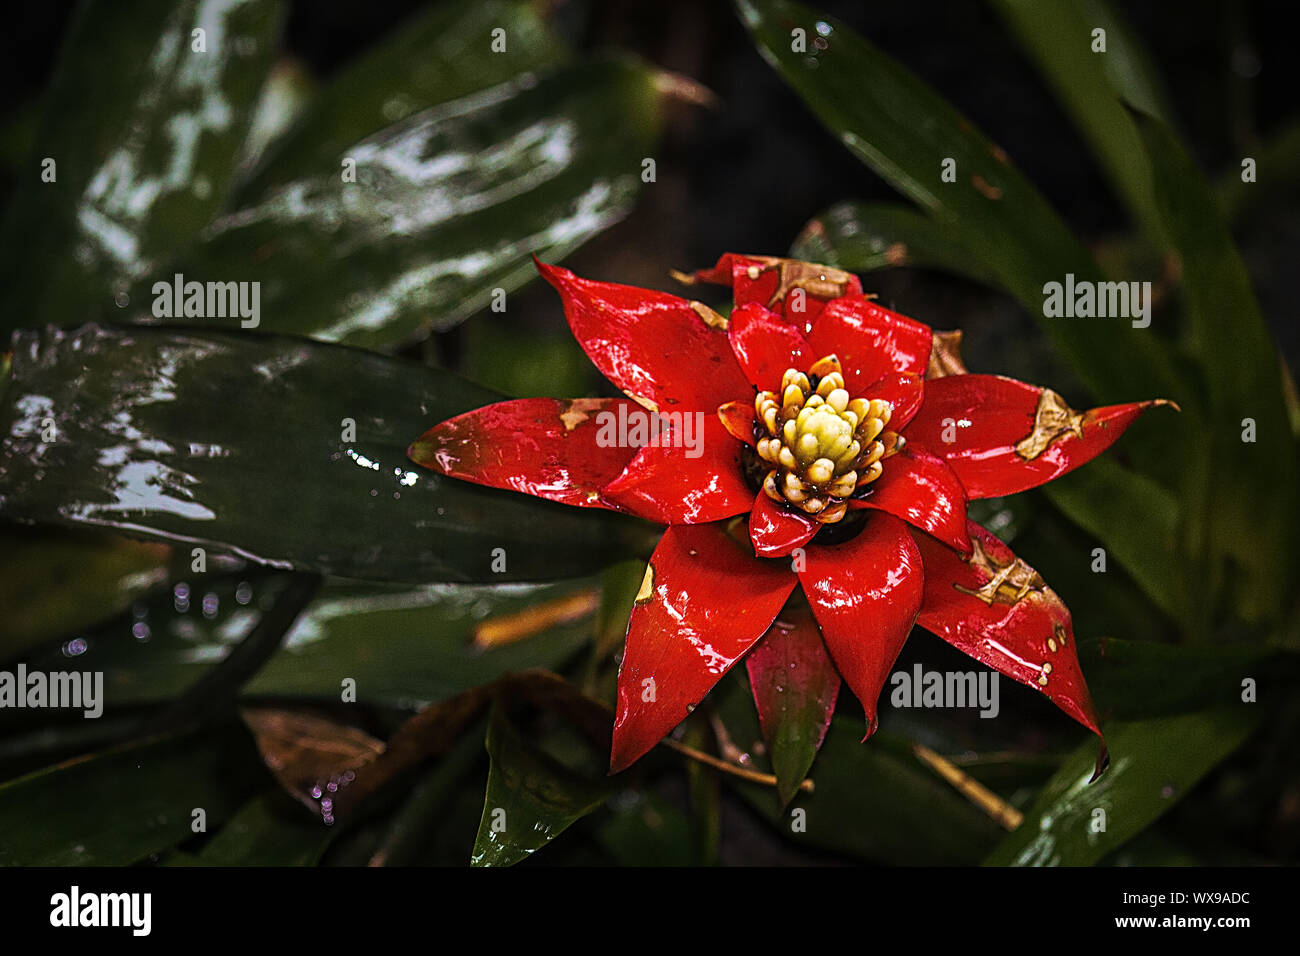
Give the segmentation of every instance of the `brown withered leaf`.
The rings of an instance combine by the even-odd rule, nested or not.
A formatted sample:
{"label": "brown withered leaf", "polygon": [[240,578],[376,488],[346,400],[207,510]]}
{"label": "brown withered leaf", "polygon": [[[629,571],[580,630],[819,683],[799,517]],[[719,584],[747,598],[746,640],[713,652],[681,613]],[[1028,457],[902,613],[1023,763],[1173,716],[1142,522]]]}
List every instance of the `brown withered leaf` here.
{"label": "brown withered leaf", "polygon": [[240,714],[253,734],[262,757],[285,791],[328,822],[332,822],[332,804],[338,793],[347,788],[361,769],[376,760],[386,750],[383,742],[360,730],[306,711],[269,708],[243,708]]}

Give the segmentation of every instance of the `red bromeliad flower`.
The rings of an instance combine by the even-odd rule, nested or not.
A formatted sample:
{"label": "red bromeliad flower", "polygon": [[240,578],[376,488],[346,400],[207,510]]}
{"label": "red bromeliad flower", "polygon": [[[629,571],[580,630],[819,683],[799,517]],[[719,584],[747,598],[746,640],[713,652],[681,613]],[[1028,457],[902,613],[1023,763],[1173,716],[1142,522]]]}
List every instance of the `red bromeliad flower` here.
{"label": "red bromeliad flower", "polygon": [[[877,699],[914,622],[1000,673],[1040,691],[1076,720],[1100,736],[1096,715],[1078,663],[1069,611],[1038,574],[966,514],[967,500],[1012,494],[1049,481],[1103,452],[1152,401],[1075,412],[1055,392],[1002,377],[967,373],[956,352],[960,333],[942,333],[876,304],[853,275],[807,262],[728,254],[712,269],[678,279],[731,285],[736,305],[728,320],[702,303],[651,290],[592,281],[538,262],[540,273],[559,291],[572,332],[601,372],[630,398],[513,400],[467,413],[433,427],[409,450],[413,460],[449,476],[576,505],[627,512],[668,526],[651,559],[631,616],[619,681],[610,771],[624,770],[673,729],[735,663],[744,656],[764,733],[771,740],[787,706],[786,689],[811,710],[819,747],[843,679],[864,706],[868,736],[877,728]],[[633,441],[618,441],[617,426],[650,419]],[[798,585],[807,601],[790,600]]]}

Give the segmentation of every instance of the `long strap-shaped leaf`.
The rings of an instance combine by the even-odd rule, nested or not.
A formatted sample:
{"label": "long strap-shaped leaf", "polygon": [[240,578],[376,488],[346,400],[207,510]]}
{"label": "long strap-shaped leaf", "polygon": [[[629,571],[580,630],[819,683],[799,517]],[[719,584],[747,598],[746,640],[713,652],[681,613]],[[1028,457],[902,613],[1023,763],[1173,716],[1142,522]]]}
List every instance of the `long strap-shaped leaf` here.
{"label": "long strap-shaped leaf", "polygon": [[155,328],[126,329],[89,325],[76,330],[20,331],[14,338],[11,379],[0,395],[0,515],[21,520],[104,526],[134,535],[214,547],[265,562],[346,577],[407,581],[499,581],[550,578],[589,572],[637,549],[641,526],[618,515],[579,511],[520,495],[471,486],[418,468],[405,457],[409,441],[430,424],[494,400],[495,394],[440,371],[366,352],[293,338]]}

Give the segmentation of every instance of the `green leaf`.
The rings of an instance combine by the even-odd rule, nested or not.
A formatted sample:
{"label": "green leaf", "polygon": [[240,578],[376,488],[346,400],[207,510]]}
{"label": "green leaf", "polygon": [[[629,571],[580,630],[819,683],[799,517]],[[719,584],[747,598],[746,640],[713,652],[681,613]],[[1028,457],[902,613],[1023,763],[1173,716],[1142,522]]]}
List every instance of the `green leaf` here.
{"label": "green leaf", "polygon": [[[1222,587],[1225,599],[1246,620],[1276,617],[1297,574],[1293,541],[1297,531],[1296,446],[1287,414],[1280,358],[1253,292],[1247,270],[1231,238],[1213,190],[1173,135],[1156,119],[1139,116],[1138,125],[1152,166],[1157,204],[1181,268],[1181,297],[1190,321],[1193,352],[1199,357],[1206,384],[1203,453],[1192,460],[1185,485],[1186,506],[1181,545],[1185,554],[1200,566],[1197,578],[1206,597]],[[1238,567],[1216,564],[1225,552]],[[1253,425],[1254,440],[1244,440],[1248,418]]]}
{"label": "green leaf", "polygon": [[1190,791],[1194,784],[1245,741],[1258,721],[1255,706],[1238,704],[1235,708],[1211,710],[1179,716],[1106,724],[1106,735],[1111,755],[1111,768],[1098,780],[1090,785],[1097,745],[1089,740],[1073,753],[1044,789],[1018,829],[1009,835],[984,862],[988,865],[1051,865],[1090,866],[1141,832]]}
{"label": "green leaf", "polygon": [[[527,73],[506,83],[412,115],[348,147],[328,163],[307,168],[294,179],[250,198],[212,223],[203,245],[173,266],[185,279],[257,282],[262,328],[369,346],[383,346],[455,324],[491,303],[494,288],[512,292],[537,275],[530,255],[556,260],[629,213],[639,188],[642,158],[650,154],[661,121],[653,72],[631,60],[600,60],[538,76]],[[173,279],[152,274],[133,291],[131,299],[146,311]],[[355,160],[355,181],[345,181],[343,159]],[[172,309],[167,319],[194,322]]]}
{"label": "green leaf", "polygon": [[511,313],[486,312],[472,317],[463,325],[462,352],[459,367],[469,379],[513,397],[544,397],[567,398],[592,394],[600,388],[601,380],[592,363],[558,314],[555,328],[539,329],[521,322]]}
{"label": "green leaf", "polygon": [[[116,312],[114,296],[147,275],[204,226],[225,200],[235,168],[233,157],[243,141],[277,42],[284,6],[275,0],[127,0],[83,5],[58,65],[34,151],[23,171],[24,183],[0,231],[6,254],[0,267],[0,331],[10,330],[40,315],[68,323]],[[55,182],[40,180],[45,158],[55,160]],[[195,51],[194,29],[204,29],[205,52]]]}
{"label": "green leaf", "polygon": [[860,203],[844,202],[834,206],[811,221],[796,240],[790,253],[793,257],[862,273],[889,267],[909,267],[949,272],[995,288],[999,280],[953,234],[916,209],[897,203]]}
{"label": "green leaf", "polygon": [[[288,134],[276,144],[274,153],[240,194],[247,197],[323,169],[335,169],[348,148],[369,135],[422,110],[507,81],[518,74],[559,64],[567,56],[563,47],[544,21],[542,7],[526,0],[455,0],[437,5],[406,24],[334,75]],[[490,52],[493,29],[505,29],[508,47],[504,53]]]}
{"label": "green leaf", "polygon": [[[1153,236],[1160,237],[1163,227],[1151,189],[1150,170],[1135,126],[1125,106],[1126,102],[1153,115],[1168,116],[1141,44],[1105,0],[1059,0],[1053,3],[1036,3],[1031,0],[992,0],[992,4],[1021,42],[1070,115],[1121,198],[1129,208],[1138,224]],[[1104,30],[1106,46],[1104,52],[1093,51],[1093,30]]]}
{"label": "green leaf", "polygon": [[[1155,337],[1122,319],[1047,318],[1044,314],[1044,284],[1075,279],[1096,281],[1102,278],[1094,260],[1039,193],[998,148],[938,94],[862,38],[834,20],[788,0],[736,0],[742,18],[765,57],[851,151],[905,195],[913,200],[1029,310],[1100,400],[1131,400],[1134,383],[1145,383],[1159,393],[1178,399],[1189,394]],[[808,53],[792,53],[791,30],[806,30]],[[957,182],[945,183],[940,179],[943,160],[955,159]]]}
{"label": "green leaf", "polygon": [[311,866],[317,864],[337,832],[289,801],[280,792],[268,792],[246,803],[212,838],[198,854],[198,863],[213,866]]}
{"label": "green leaf", "polygon": [[1175,553],[1179,512],[1177,499],[1153,480],[1103,456],[1043,487],[1044,492],[1074,523],[1099,539],[1106,547],[1108,560],[1112,557],[1124,567],[1149,597],[1167,614],[1177,617],[1185,613],[1184,589],[1187,585]]}
{"label": "green leaf", "polygon": [[[134,535],[232,551],[255,560],[346,577],[402,581],[503,581],[583,574],[641,549],[642,525],[612,514],[598,514],[445,478],[408,462],[405,448],[432,424],[495,399],[495,395],[440,371],[356,350],[288,338],[165,329],[123,329],[90,325],[74,331],[22,331],[15,336],[13,377],[0,410],[0,515],[22,520],[108,527]],[[42,440],[42,421],[55,422],[56,440]],[[497,558],[505,558],[505,571],[493,572]]]}
{"label": "green leaf", "polygon": [[543,847],[579,819],[599,807],[611,795],[612,787],[607,781],[594,782],[566,767],[547,754],[529,747],[510,724],[501,706],[494,705],[485,744],[491,761],[481,822],[471,858],[471,864],[477,866],[508,866],[519,862]]}
{"label": "green leaf", "polygon": [[1234,222],[1260,212],[1277,210],[1284,201],[1300,193],[1300,118],[1293,117],[1255,147],[1249,156],[1256,162],[1255,181],[1247,182],[1242,179],[1243,169],[1240,163],[1233,164],[1216,183],[1216,192],[1227,219]]}
{"label": "green leaf", "polygon": [[247,733],[233,725],[194,734],[144,741],[61,764],[0,785],[0,866],[127,866],[192,837],[193,811],[203,810],[209,828],[233,814],[262,782],[254,771],[261,763]]}
{"label": "green leaf", "polygon": [[[355,679],[360,701],[409,709],[486,684],[507,673],[535,668],[556,669],[590,639],[591,620],[560,623],[524,640],[485,649],[472,644],[473,629],[484,620],[520,610],[591,584],[587,578],[581,584],[486,586],[441,585],[407,588],[329,584],[284,638],[283,645],[243,689],[244,698],[335,700],[343,677]],[[259,620],[262,608],[274,605],[284,585],[284,576],[262,572],[241,576],[190,577],[183,581],[188,597],[179,605],[169,590],[140,602],[138,613],[87,633],[87,649],[78,658],[78,668],[104,672],[105,697],[114,708],[175,698],[227,656]],[[66,660],[56,647],[28,660],[32,668],[59,669]]]}
{"label": "green leaf", "polygon": [[60,637],[102,621],[126,609],[131,602],[167,578],[173,549],[163,544],[136,541],[105,533],[0,526],[0,606],[6,610],[0,617],[0,660],[14,659],[42,641]]}
{"label": "green leaf", "polygon": [[[924,865],[961,865],[977,862],[996,844],[1000,828],[910,754],[910,743],[887,731],[878,731],[866,744],[861,741],[861,718],[835,717],[810,773],[815,786],[813,793],[799,792],[784,813],[772,787],[726,780],[755,810],[768,819],[786,839],[835,853],[848,854],[883,864]],[[768,769],[760,755],[762,741],[753,703],[745,682],[725,679],[711,696],[734,743],[754,758],[754,769]]]}
{"label": "green leaf", "polygon": [[[745,796],[795,842],[803,842],[832,852],[849,853],[878,863],[916,865],[960,865],[975,862],[995,844],[999,828],[917,760],[898,752],[908,746],[903,740],[891,740],[885,731],[878,732],[867,744],[861,741],[861,720],[835,718],[813,768],[814,793],[799,793],[784,814],[777,812],[772,792],[745,786]],[[801,810],[806,831],[800,833],[794,828]]]}
{"label": "green leaf", "polygon": [[690,822],[679,808],[653,790],[628,790],[613,797],[607,804],[608,816],[594,832],[595,838],[619,866],[655,866],[678,867],[691,866],[695,861],[692,851]]}
{"label": "green leaf", "polygon": [[491,682],[503,674],[535,668],[555,669],[589,640],[592,624],[590,620],[559,624],[526,639],[486,649],[471,644],[473,628],[487,618],[510,613],[573,591],[573,584],[542,587],[473,587],[444,585],[401,591],[328,589],[286,638],[285,646],[246,688],[249,695],[325,697],[337,696],[341,674],[354,678],[363,697],[405,707],[445,699],[459,692]]}

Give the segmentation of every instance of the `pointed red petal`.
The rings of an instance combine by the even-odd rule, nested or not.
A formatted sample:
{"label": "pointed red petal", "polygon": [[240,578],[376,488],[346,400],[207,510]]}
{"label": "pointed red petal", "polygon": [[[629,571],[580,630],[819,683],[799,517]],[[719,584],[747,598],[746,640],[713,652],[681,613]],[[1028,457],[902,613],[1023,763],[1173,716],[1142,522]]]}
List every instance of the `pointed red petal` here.
{"label": "pointed red petal", "polygon": [[757,424],[754,401],[733,401],[718,407],[718,417],[724,428],[732,437],[752,447],[756,445],[755,431]]}
{"label": "pointed red petal", "polygon": [[669,733],[766,631],[793,590],[797,578],[785,563],[759,561],[727,535],[720,524],[669,527],[654,552],[631,616],[618,683],[618,700],[611,759],[611,773],[625,769]]}
{"label": "pointed red petal", "polygon": [[894,515],[961,550],[968,547],[965,491],[953,471],[939,458],[910,442],[902,451],[884,461],[882,475],[870,486],[871,492],[866,498],[850,500],[850,507],[878,509]]}
{"label": "pointed red petal", "polygon": [[[862,293],[860,280],[852,274],[816,264],[781,258],[727,253],[722,256],[714,267],[697,271],[689,279],[732,286],[734,304],[738,307],[753,302],[768,307],[790,322],[804,328],[815,319],[827,302],[841,295]],[[796,289],[801,291],[801,295],[794,295]]]}
{"label": "pointed red petal", "polygon": [[923,575],[920,552],[905,524],[888,514],[872,514],[861,534],[839,545],[809,548],[806,568],[799,577],[836,668],[862,704],[867,716],[867,736],[877,728],[877,703],[881,690],[915,620],[922,601]]}
{"label": "pointed red petal", "polygon": [[662,524],[695,524],[719,520],[749,511],[754,494],[744,480],[740,458],[742,445],[728,433],[716,415],[702,412],[659,413],[658,420],[668,422],[680,417],[679,423],[665,425],[653,444],[642,447],[622,472],[601,489],[603,497],[636,515]]}
{"label": "pointed red petal", "polygon": [[818,356],[811,356],[803,336],[798,330],[762,306],[751,303],[734,309],[730,319],[728,335],[734,353],[747,379],[756,389],[774,391],[779,389],[784,372],[792,367],[805,371]]}
{"label": "pointed red petal", "polygon": [[943,458],[960,478],[969,498],[985,498],[1015,493],[1043,484],[1083,464],[1107,449],[1145,409],[1165,402],[1153,401],[1099,407],[1080,414],[1068,408],[1056,393],[1004,377],[978,374],[950,375],[927,382],[923,405],[906,434]]}
{"label": "pointed red petal", "polygon": [[754,502],[749,521],[751,540],[759,557],[774,558],[789,555],[794,549],[807,543],[820,530],[821,525],[813,519],[781,505],[760,490]]}
{"label": "pointed red petal", "polygon": [[928,326],[884,308],[861,294],[842,297],[827,304],[813,325],[808,337],[813,350],[819,356],[836,353],[841,362],[848,391],[856,396],[891,370],[923,376],[928,366],[931,350],[932,333]]}
{"label": "pointed red petal", "polygon": [[807,773],[824,738],[833,714],[842,681],[827,652],[815,620],[807,606],[800,603],[787,606],[745,660],[760,724],[778,783],[778,791],[783,803],[789,803]]}
{"label": "pointed red petal", "polygon": [[922,406],[925,392],[925,382],[921,377],[907,373],[890,372],[884,376],[861,393],[861,397],[872,399],[882,399],[891,403],[893,409],[887,428],[898,433],[910,423]]}
{"label": "pointed red petal", "polygon": [[735,360],[723,329],[709,326],[687,300],[658,291],[581,279],[566,269],[537,262],[538,271],[559,291],[571,329],[591,360],[608,379],[628,395],[648,402],[661,411],[684,409],[712,412],[722,403],[749,394],[750,389]]}
{"label": "pointed red petal", "polygon": [[452,477],[494,487],[513,490],[574,505],[614,508],[614,504],[601,498],[599,490],[620,473],[632,457],[634,449],[613,447],[599,439],[603,412],[616,416],[621,405],[639,414],[645,411],[628,399],[574,399],[531,398],[498,403],[457,416],[430,429],[408,449],[408,454],[415,462]]}
{"label": "pointed red petal", "polygon": [[[1077,658],[1070,614],[1058,596],[998,538],[971,521],[972,556],[968,561],[938,542],[917,536],[925,571],[925,598],[917,623],[965,653],[1013,679],[1042,692],[1063,711],[1100,736],[1096,714]],[[987,587],[1000,569],[1011,569],[1000,588],[992,590]]]}

